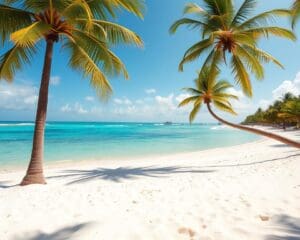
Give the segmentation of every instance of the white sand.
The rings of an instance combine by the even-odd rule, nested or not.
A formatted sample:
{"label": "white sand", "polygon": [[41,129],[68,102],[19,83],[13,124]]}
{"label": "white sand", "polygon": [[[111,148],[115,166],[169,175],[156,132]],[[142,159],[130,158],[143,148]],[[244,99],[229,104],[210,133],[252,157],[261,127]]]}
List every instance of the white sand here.
{"label": "white sand", "polygon": [[[184,239],[207,240],[293,240],[300,239],[300,151],[270,140],[263,139],[256,142],[233,147],[161,157],[140,159],[133,161],[102,161],[90,163],[76,163],[71,166],[47,167],[46,172],[48,185],[42,186],[35,185],[26,187],[12,186],[21,180],[25,171],[0,170],[0,239],[61,240],[65,239],[92,240],[133,240],[138,239],[169,240]],[[283,133],[300,141],[300,131]]]}

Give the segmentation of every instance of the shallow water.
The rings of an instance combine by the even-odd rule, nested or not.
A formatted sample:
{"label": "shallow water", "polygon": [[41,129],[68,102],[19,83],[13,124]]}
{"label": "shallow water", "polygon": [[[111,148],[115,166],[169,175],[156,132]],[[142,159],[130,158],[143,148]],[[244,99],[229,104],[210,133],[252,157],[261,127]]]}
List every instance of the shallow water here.
{"label": "shallow water", "polygon": [[[45,161],[80,160],[112,159],[117,158],[135,158],[147,155],[158,155],[194,151],[226,146],[236,145],[256,140],[257,136],[229,128],[221,125],[179,124],[166,125],[157,123],[107,123],[85,122],[48,122],[46,126],[45,155]],[[20,165],[27,164],[31,150],[34,125],[32,122],[0,122],[0,165]]]}

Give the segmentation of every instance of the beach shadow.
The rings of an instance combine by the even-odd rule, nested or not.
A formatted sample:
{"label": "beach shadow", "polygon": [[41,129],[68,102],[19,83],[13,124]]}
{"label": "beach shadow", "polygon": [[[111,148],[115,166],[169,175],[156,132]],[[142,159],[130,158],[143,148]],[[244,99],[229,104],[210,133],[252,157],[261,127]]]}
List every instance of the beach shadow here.
{"label": "beach shadow", "polygon": [[17,237],[13,239],[15,240],[24,240],[24,236],[26,236],[26,239],[29,240],[59,240],[72,239],[73,236],[81,230],[91,224],[89,223],[85,223],[81,224],[78,224],[70,227],[66,227],[58,230],[54,232],[49,234],[40,232],[32,234],[24,233],[22,237]]}
{"label": "beach shadow", "polygon": [[279,158],[269,159],[261,161],[251,162],[247,163],[235,164],[231,164],[217,165],[213,165],[203,166],[201,167],[208,168],[219,168],[236,167],[250,166],[254,165],[263,164],[265,163],[279,161],[289,159],[287,158],[297,157],[299,156],[300,158],[300,154],[293,154],[295,155],[291,155]]}
{"label": "beach shadow", "polygon": [[273,144],[275,145],[271,145],[271,147],[280,148],[286,148],[291,146],[284,144]]}
{"label": "beach shadow", "polygon": [[16,184],[12,185],[8,184],[11,182],[7,181],[0,181],[0,189],[4,189],[11,188],[19,185]]}
{"label": "beach shadow", "polygon": [[112,181],[117,183],[123,180],[130,180],[135,179],[139,177],[150,177],[154,178],[163,177],[168,177],[173,174],[193,173],[198,174],[215,172],[212,170],[196,170],[196,168],[172,166],[174,167],[158,167],[150,166],[148,167],[129,167],[107,168],[100,168],[88,170],[69,170],[63,171],[60,175],[49,177],[50,178],[70,178],[73,180],[66,184],[69,185],[77,183],[81,183],[97,179]]}
{"label": "beach shadow", "polygon": [[275,226],[273,229],[281,233],[280,235],[269,235],[264,239],[269,240],[299,240],[300,238],[300,218],[297,218],[282,214],[282,215],[275,216],[274,219]]}

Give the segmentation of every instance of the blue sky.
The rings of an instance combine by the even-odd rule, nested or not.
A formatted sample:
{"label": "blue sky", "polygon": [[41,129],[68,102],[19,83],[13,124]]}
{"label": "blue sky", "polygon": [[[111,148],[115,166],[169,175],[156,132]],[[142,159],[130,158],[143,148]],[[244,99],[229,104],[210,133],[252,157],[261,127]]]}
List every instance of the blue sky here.
{"label": "blue sky", "polygon": [[[80,73],[72,71],[67,65],[68,58],[59,45],[55,46],[55,50],[49,99],[48,120],[55,121],[141,121],[145,122],[152,121],[178,121],[183,122],[187,121],[189,109],[177,109],[178,101],[184,96],[180,89],[187,86],[192,86],[196,71],[201,65],[201,59],[192,64],[187,64],[183,73],[177,71],[179,62],[185,50],[198,40],[198,32],[182,29],[175,35],[170,36],[168,30],[171,24],[177,19],[182,17],[182,10],[185,4],[191,1],[179,0],[148,0],[145,19],[141,20],[123,12],[116,21],[135,31],[143,38],[145,45],[143,49],[125,46],[114,49],[117,54],[125,63],[130,74],[130,80],[126,81],[122,77],[111,79],[114,92],[108,102],[104,103],[100,101],[92,88],[90,88],[88,80],[82,78]],[[300,69],[299,55],[300,51],[300,41],[292,42],[272,37],[271,39],[260,43],[260,47],[273,54],[285,67],[284,71],[273,65],[266,65],[265,79],[261,81],[253,80],[254,96],[251,100],[244,97],[238,86],[235,90],[242,100],[233,104],[240,116],[234,117],[226,114],[222,115],[233,121],[240,121],[248,114],[252,113],[258,106],[265,107],[284,92],[289,91],[300,94],[300,76],[296,77]],[[19,72],[12,84],[7,84],[0,80],[0,120],[34,120],[35,107],[43,59],[44,46],[40,46],[41,51],[35,58],[30,66],[24,67],[23,71]],[[266,1],[259,0],[257,10],[259,12],[275,8],[288,8],[293,1],[289,0]],[[205,110],[197,117],[197,122],[209,122],[214,121]],[[232,82],[233,78],[228,70],[224,66],[222,73],[222,77]],[[277,22],[282,26],[288,26],[288,21],[282,19]],[[238,7],[242,0],[236,0],[235,3]],[[6,49],[0,49],[1,55]],[[300,36],[300,30],[296,34]],[[201,1],[194,1],[201,4]]]}

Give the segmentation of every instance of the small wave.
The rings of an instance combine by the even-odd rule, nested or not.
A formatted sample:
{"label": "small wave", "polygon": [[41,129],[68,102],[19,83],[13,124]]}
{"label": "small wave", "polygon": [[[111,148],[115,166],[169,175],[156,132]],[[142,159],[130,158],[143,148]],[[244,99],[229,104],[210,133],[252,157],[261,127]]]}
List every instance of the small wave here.
{"label": "small wave", "polygon": [[162,123],[158,124],[154,124],[154,126],[163,126],[165,124],[160,124]]}
{"label": "small wave", "polygon": [[219,130],[228,129],[228,127],[223,125],[219,126],[215,126],[210,128],[212,130]]}
{"label": "small wave", "polygon": [[13,123],[15,124],[11,123],[0,123],[0,127],[15,126],[34,126],[34,123]]}
{"label": "small wave", "polygon": [[125,125],[121,125],[117,124],[119,125],[103,125],[106,127],[117,127],[115,128],[120,127],[128,127]]}

